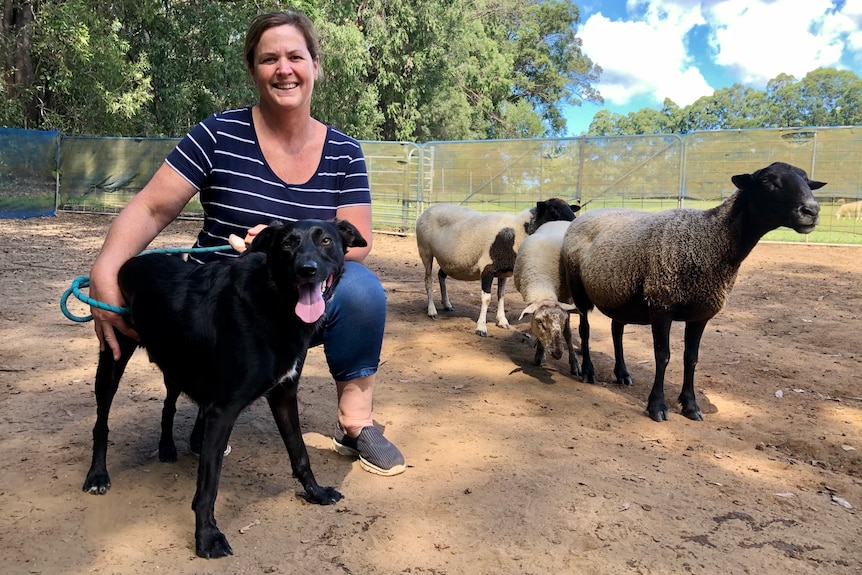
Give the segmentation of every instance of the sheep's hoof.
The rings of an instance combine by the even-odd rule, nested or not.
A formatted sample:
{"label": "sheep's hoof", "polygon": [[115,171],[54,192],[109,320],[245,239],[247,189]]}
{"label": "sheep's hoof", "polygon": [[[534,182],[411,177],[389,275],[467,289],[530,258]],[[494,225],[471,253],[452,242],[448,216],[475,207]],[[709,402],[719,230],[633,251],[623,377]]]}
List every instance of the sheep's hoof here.
{"label": "sheep's hoof", "polygon": [[630,375],[625,375],[627,376],[619,377],[616,379],[616,383],[620,385],[632,386],[633,385],[633,381]]}
{"label": "sheep's hoof", "polygon": [[476,329],[476,334],[482,337],[486,337],[487,335],[487,331],[477,330]]}
{"label": "sheep's hoof", "polygon": [[583,382],[586,383],[593,384],[597,384],[598,381],[596,375],[593,373],[584,373],[583,376]]}
{"label": "sheep's hoof", "polygon": [[659,422],[668,421],[668,411],[666,406],[664,407],[654,407],[648,409],[648,414],[654,421]]}
{"label": "sheep's hoof", "polygon": [[682,412],[683,415],[688,418],[695,421],[703,421],[704,419],[703,415],[701,411],[698,407],[695,407],[694,410],[688,410],[684,409]]}

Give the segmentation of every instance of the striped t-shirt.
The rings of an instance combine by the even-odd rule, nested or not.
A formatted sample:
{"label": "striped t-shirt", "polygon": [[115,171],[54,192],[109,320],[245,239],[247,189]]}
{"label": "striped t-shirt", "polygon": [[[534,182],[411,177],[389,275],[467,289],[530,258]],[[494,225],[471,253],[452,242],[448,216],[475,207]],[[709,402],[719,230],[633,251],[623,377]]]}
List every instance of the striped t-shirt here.
{"label": "striped t-shirt", "polygon": [[[166,162],[197,189],[204,212],[204,224],[194,247],[225,246],[231,233],[244,237],[249,228],[275,220],[292,221],[303,219],[333,219],[339,207],[370,205],[370,191],[365,160],[359,142],[329,126],[319,165],[314,176],[304,184],[287,184],[276,175],[263,156],[253,124],[251,108],[247,107],[213,115],[192,128],[168,156]],[[194,259],[207,262],[217,256],[236,256],[234,251],[221,251],[214,254],[195,254]]]}

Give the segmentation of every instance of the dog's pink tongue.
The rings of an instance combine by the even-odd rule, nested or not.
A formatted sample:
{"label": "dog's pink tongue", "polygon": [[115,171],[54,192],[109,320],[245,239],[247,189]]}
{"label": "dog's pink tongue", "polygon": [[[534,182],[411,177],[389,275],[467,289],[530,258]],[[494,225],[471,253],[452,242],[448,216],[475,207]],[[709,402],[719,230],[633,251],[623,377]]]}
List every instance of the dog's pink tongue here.
{"label": "dog's pink tongue", "polygon": [[325,310],[325,303],[322,296],[321,284],[305,284],[299,287],[299,300],[295,309],[295,313],[300,319],[306,323],[314,323],[322,316]]}

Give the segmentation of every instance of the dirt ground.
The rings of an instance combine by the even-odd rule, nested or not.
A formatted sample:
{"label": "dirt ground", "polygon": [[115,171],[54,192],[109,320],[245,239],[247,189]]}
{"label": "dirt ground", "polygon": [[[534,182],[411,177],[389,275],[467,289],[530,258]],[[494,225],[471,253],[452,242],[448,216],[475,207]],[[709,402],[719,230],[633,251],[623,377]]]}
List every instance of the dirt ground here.
{"label": "dirt ground", "polygon": [[[862,574],[862,252],[859,248],[760,244],[743,265],[727,307],[706,327],[695,386],[706,421],[690,422],[672,408],[670,422],[654,423],[643,412],[654,372],[649,328],[631,325],[627,331],[627,358],[635,383],[627,389],[611,383],[612,353],[608,321],[595,313],[593,350],[600,383],[592,386],[568,376],[565,359],[534,368],[519,294],[510,292],[507,303],[512,330],[490,326],[486,339],[473,333],[479,305],[479,283],[450,282],[454,310],[434,322],[427,317],[422,271],[413,238],[377,234],[369,262],[388,290],[388,323],[375,407],[375,419],[407,457],[408,472],[391,479],[372,475],[330,449],[336,395],[319,349],[311,350],[300,392],[303,426],[314,472],[321,484],[336,486],[346,497],[334,506],[313,506],[302,499],[265,401],[256,402],[241,417],[231,437],[232,453],[226,457],[215,514],[236,555],[208,561],[194,556],[192,500],[198,460],[182,447],[194,420],[195,406],[180,400],[176,434],[181,450],[179,462],[165,465],[157,460],[158,423],[164,391],[159,373],[140,352],[132,359],[113,406],[108,464],[114,486],[102,497],[80,491],[90,460],[97,344],[91,323],[75,323],[62,316],[57,300],[75,276],[87,274],[110,222],[109,217],[67,214],[52,218],[0,221],[0,572],[12,574],[280,573],[377,575],[550,574]],[[675,326],[666,396],[676,398],[682,377],[681,330]],[[153,245],[188,247],[198,223],[177,221]],[[72,299],[71,311],[84,315],[85,306]]]}

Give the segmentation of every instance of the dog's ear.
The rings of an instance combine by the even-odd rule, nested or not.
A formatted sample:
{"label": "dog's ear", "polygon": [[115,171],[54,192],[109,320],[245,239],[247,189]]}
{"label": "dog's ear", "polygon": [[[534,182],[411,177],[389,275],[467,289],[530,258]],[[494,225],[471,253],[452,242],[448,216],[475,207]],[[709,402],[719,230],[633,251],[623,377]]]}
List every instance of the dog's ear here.
{"label": "dog's ear", "polygon": [[334,222],[337,229],[342,238],[345,248],[352,247],[364,247],[368,245],[366,240],[362,236],[358,229],[349,222],[341,219],[336,219]]}
{"label": "dog's ear", "polygon": [[284,228],[284,224],[279,221],[273,221],[265,228],[260,231],[254,238],[245,253],[256,252],[268,252],[273,246],[275,242],[280,235],[280,231]]}

